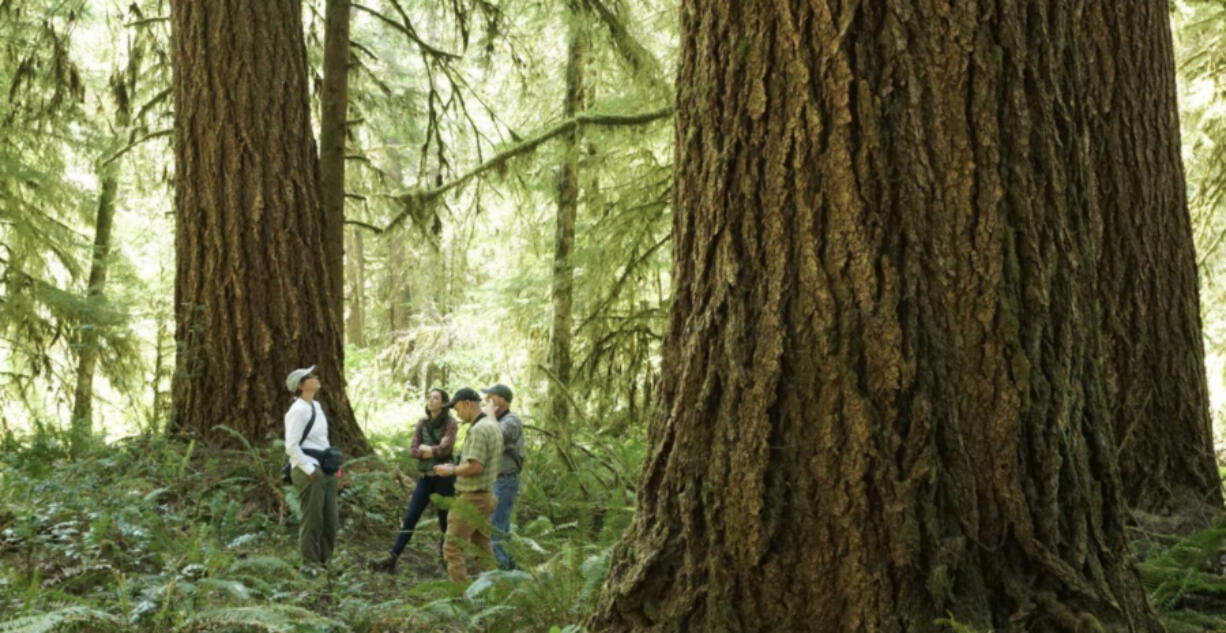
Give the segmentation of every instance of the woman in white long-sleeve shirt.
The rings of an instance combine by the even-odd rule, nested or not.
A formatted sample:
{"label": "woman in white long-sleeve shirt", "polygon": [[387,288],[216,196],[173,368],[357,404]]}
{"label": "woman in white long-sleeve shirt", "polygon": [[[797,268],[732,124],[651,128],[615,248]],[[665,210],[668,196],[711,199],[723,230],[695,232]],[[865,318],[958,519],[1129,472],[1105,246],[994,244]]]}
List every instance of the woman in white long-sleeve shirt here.
{"label": "woman in white long-sleeve shirt", "polygon": [[302,515],[299,540],[300,553],[305,562],[326,565],[332,554],[338,532],[337,477],[333,474],[324,473],[317,458],[308,454],[303,449],[323,450],[329,448],[327,417],[314,395],[320,390],[320,381],[314,365],[308,368],[294,370],[286,378],[287,389],[298,396],[285,415],[285,445],[292,467],[291,478],[299,494]]}

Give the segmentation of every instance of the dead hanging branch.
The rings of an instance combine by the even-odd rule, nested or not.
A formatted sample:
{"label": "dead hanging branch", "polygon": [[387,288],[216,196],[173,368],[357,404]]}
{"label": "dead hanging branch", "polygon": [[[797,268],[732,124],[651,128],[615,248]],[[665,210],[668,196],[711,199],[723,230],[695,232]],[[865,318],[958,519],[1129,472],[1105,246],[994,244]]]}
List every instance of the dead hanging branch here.
{"label": "dead hanging branch", "polygon": [[501,170],[509,159],[529,153],[550,140],[569,133],[584,125],[617,126],[627,126],[640,125],[671,117],[675,111],[672,105],[655,111],[631,115],[581,113],[541,132],[502,151],[453,180],[432,188],[415,190],[395,197],[405,208],[392,219],[386,227],[376,233],[383,233],[397,226],[407,217],[451,190],[459,187],[475,177],[494,169]]}

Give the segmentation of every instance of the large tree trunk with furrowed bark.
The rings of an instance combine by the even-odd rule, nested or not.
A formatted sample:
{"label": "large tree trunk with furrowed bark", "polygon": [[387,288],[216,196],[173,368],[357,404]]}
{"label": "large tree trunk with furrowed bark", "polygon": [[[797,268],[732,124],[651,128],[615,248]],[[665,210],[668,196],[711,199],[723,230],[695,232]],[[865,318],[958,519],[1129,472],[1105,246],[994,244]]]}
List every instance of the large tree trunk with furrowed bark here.
{"label": "large tree trunk with furrowed bark", "polygon": [[[1166,35],[1165,2],[1007,1],[957,3],[711,3],[683,0],[676,145],[673,304],[655,415],[633,525],[615,550],[602,603],[588,624],[592,631],[934,631],[946,617],[980,631],[1160,631],[1130,554],[1115,434],[1113,335],[1102,328],[1112,304],[1103,275],[1116,203],[1103,195],[1109,153],[1094,143],[1113,122],[1083,89],[1112,65],[1116,74],[1169,73],[1168,66],[1123,51]],[[1178,160],[1151,144],[1174,128],[1120,139],[1120,151]],[[1186,331],[1166,339],[1174,358],[1188,359],[1200,342]],[[1173,186],[1160,169],[1131,173],[1138,189]]]}
{"label": "large tree trunk with furrowed bark", "polygon": [[1117,450],[1126,501],[1140,515],[1162,515],[1167,525],[1180,530],[1203,529],[1223,505],[1214,453],[1203,354],[1194,240],[1187,209],[1181,157],[1172,42],[1167,7],[1161,3],[1119,4],[1090,18],[1101,21],[1097,28],[1131,44],[1097,56],[1084,88],[1092,111],[1090,148],[1096,168],[1094,193],[1103,209],[1103,251],[1099,266],[1100,293],[1105,302],[1102,317],[1104,353],[1112,360],[1106,371],[1107,395],[1115,421]]}
{"label": "large tree trunk with furrowed bark", "polygon": [[354,455],[369,452],[345,394],[342,373],[342,331],[332,290],[343,270],[325,258],[328,229],[320,200],[319,163],[311,127],[300,3],[296,0],[201,2],[176,0],[171,3],[174,72],[176,177],[176,272],[175,291],[177,355],[170,432],[190,434],[215,442],[234,441],[218,425],[230,426],[251,440],[283,436],[283,416],[292,398],[284,386],[285,375],[294,368],[318,364],[323,388],[320,397],[329,416],[329,440]]}

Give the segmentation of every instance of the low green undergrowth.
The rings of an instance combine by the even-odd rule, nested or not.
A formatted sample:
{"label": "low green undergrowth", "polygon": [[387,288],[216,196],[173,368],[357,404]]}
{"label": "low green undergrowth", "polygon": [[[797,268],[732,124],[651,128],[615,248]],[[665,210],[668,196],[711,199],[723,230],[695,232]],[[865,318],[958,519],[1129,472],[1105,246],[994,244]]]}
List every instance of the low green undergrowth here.
{"label": "low green undergrowth", "polygon": [[1226,560],[1226,524],[1220,518],[1216,525],[1208,529],[1180,538],[1138,530],[1137,549],[1144,557],[1139,566],[1150,601],[1171,633],[1199,631],[1218,631],[1226,629]]}
{"label": "low green undergrowth", "polygon": [[573,631],[592,605],[607,571],[610,547],[629,520],[632,500],[624,480],[637,470],[640,448],[601,449],[597,441],[563,460],[552,448],[536,451],[521,484],[513,548],[520,570],[490,572],[463,586],[448,582],[436,548],[440,536],[432,508],[424,517],[395,575],[368,571],[367,560],[387,552],[399,524],[416,470],[399,448],[400,438],[371,438],[380,456],[348,463],[341,481],[342,524],[336,552],[327,573],[316,575],[298,565],[296,495],[279,485],[280,446],[218,450],[160,438],[133,439],[102,447],[72,461],[53,440],[44,437],[22,444],[10,439],[0,464],[0,612],[0,633],[51,631],[379,631]]}
{"label": "low green undergrowth", "polygon": [[[566,452],[541,444],[531,452],[517,504],[513,552],[521,569],[488,572],[465,586],[448,583],[436,548],[440,536],[433,510],[427,511],[395,574],[372,573],[366,563],[389,549],[416,473],[399,437],[372,437],[378,455],[347,463],[341,486],[342,522],[337,551],[326,574],[314,574],[298,565],[296,495],[279,484],[280,445],[219,450],[161,438],[132,439],[98,448],[71,460],[54,439],[43,436],[23,442],[8,438],[0,463],[0,633],[103,631],[199,632],[212,631],[325,632],[578,632],[607,574],[611,547],[628,525],[634,501],[630,481],[643,459],[643,441],[592,437]],[[1184,538],[1137,530],[1136,549],[1144,558],[1139,565],[1151,602],[1172,633],[1226,629],[1226,522]]]}

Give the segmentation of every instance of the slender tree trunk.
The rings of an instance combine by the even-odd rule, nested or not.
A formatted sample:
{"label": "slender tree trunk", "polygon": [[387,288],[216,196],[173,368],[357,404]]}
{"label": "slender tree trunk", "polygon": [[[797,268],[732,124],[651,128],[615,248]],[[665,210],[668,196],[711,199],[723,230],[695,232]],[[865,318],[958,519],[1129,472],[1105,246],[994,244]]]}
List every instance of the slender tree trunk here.
{"label": "slender tree trunk", "polygon": [[403,333],[409,326],[409,319],[411,312],[411,302],[410,289],[406,272],[407,258],[405,241],[406,237],[402,229],[397,229],[386,237],[388,251],[387,264],[385,268],[385,297],[388,308],[388,325],[390,334]]}
{"label": "slender tree trunk", "polygon": [[169,410],[172,405],[170,394],[164,389],[165,379],[173,380],[172,373],[168,359],[172,345],[169,319],[159,313],[157,317],[157,324],[155,338],[155,358],[150,379],[151,403],[151,409],[148,421],[149,425],[149,431],[156,433],[161,431],[164,418],[164,412]]}
{"label": "slender tree trunk", "polygon": [[1112,361],[1107,370],[1107,395],[1114,415],[1121,477],[1129,483],[1123,492],[1129,506],[1141,512],[1177,518],[1177,529],[1201,529],[1222,509],[1222,495],[1214,452],[1203,355],[1195,250],[1182,167],[1172,43],[1165,6],[1155,4],[1144,9],[1127,4],[1108,4],[1106,9],[1090,14],[1098,28],[1119,33],[1120,38],[1133,43],[1114,52],[1115,63],[1099,65],[1085,89],[1093,111],[1090,150],[1094,154],[1096,194],[1104,208],[1103,253],[1099,263],[1101,293],[1106,302],[1102,315],[1105,353]]}
{"label": "slender tree trunk", "polygon": [[365,326],[365,265],[364,238],[361,230],[354,230],[350,232],[352,247],[348,249],[351,286],[352,290],[349,295],[349,320],[346,330],[349,341],[358,347],[362,348],[366,347]]}
{"label": "slender tree trunk", "polygon": [[177,354],[170,433],[188,433],[220,444],[234,441],[218,425],[228,425],[253,440],[283,435],[283,415],[291,399],[283,381],[291,368],[318,365],[322,380],[321,398],[329,416],[329,440],[355,455],[369,450],[346,397],[342,373],[342,331],[333,289],[344,269],[328,258],[327,236],[332,232],[320,201],[319,164],[311,128],[300,2],[293,0],[202,2],[175,0],[171,3],[174,72],[176,177],[176,271],[175,294]]}
{"label": "slender tree trunk", "polygon": [[[550,339],[549,368],[554,378],[549,383],[548,394],[550,421],[558,433],[562,446],[568,446],[570,437],[569,404],[566,392],[570,385],[573,318],[572,312],[574,263],[571,259],[573,247],[579,196],[578,158],[580,149],[580,126],[562,138],[564,157],[559,176],[552,289],[553,319]],[[585,55],[587,47],[585,16],[579,8],[570,5],[565,97],[563,107],[563,118],[570,119],[583,109]]]}
{"label": "slender tree trunk", "polygon": [[[98,170],[100,190],[87,291],[87,300],[94,315],[105,308],[105,287],[108,273],[111,244],[111,234],[115,212],[119,178],[119,163],[115,161],[106,162],[101,158]],[[71,445],[74,454],[79,454],[89,441],[93,432],[92,417],[92,406],[96,368],[99,351],[99,331],[96,323],[83,324],[80,331],[78,362],[72,418]],[[133,44],[128,51],[128,64],[125,72],[113,74],[110,84],[115,103],[114,121],[117,139],[123,141],[131,123],[130,95],[136,94],[136,84],[143,55],[139,44]]]}
{"label": "slender tree trunk", "polygon": [[[327,264],[330,270],[344,270],[344,239],[345,149],[348,96],[348,65],[350,0],[326,0],[323,81],[321,102],[320,141],[320,184],[324,218],[324,244]],[[344,286],[342,276],[336,275],[329,290],[333,294],[329,303],[337,309],[335,319],[338,327],[343,327]]]}
{"label": "slender tree trunk", "polygon": [[[112,228],[118,184],[118,166],[113,163],[100,170],[100,191],[87,293],[87,299],[93,312],[104,309],[104,292],[108,270]],[[93,431],[92,414],[93,385],[99,349],[97,325],[85,323],[80,332],[77,373],[72,418],[71,444],[74,454],[79,454],[88,443]]]}
{"label": "slender tree trunk", "polygon": [[[1103,16],[1115,3],[1000,0],[940,8],[927,3],[735,3],[684,1],[676,135],[673,297],[655,416],[633,524],[615,550],[602,603],[588,624],[592,631],[936,631],[945,617],[980,631],[1160,631],[1130,555],[1105,357],[1104,298],[1097,265],[1104,252],[1106,216],[1118,212],[1099,194],[1102,155],[1093,149],[1095,108],[1081,94],[1107,64],[1126,74],[1158,71],[1122,53],[1143,39],[1166,38],[1165,1],[1147,0],[1127,5],[1149,16],[1144,32],[1115,29]],[[1126,141],[1127,150],[1146,156],[1154,150],[1141,139]],[[1144,186],[1170,187],[1150,173],[1132,174]],[[1199,340],[1171,338],[1169,345],[1195,346]]]}

